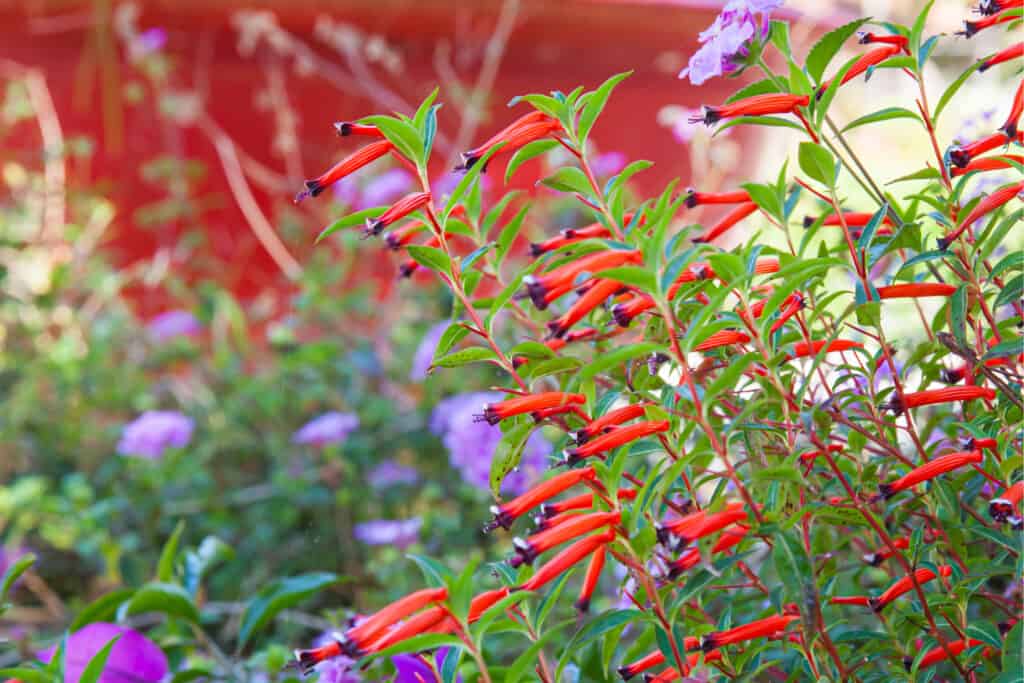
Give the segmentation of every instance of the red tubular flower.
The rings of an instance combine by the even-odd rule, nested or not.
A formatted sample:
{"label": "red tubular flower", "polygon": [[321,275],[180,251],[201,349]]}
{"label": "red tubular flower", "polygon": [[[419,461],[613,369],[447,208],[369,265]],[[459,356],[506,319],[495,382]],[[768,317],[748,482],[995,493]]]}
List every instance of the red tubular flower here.
{"label": "red tubular flower", "polygon": [[1022,79],[1018,85],[1011,108],[1011,110],[1005,123],[998,130],[1004,134],[1009,139],[1017,138],[1019,121],[1024,110],[1024,79]]}
{"label": "red tubular flower", "polygon": [[498,602],[506,597],[510,594],[510,590],[507,586],[483,593],[473,598],[470,603],[469,613],[467,618],[469,623],[474,623],[489,609]]}
{"label": "red tubular flower", "polygon": [[918,484],[969,464],[983,462],[983,455],[979,450],[971,452],[956,452],[936,458],[912,470],[905,475],[892,482],[885,484],[880,484],[879,489],[882,496],[887,499],[896,493],[910,488]]}
{"label": "red tubular flower", "polygon": [[[840,82],[840,86],[845,84],[867,71],[871,68],[898,54],[905,49],[902,45],[894,44],[885,44],[880,47],[870,50],[862,55],[847,71]],[[816,93],[816,97],[820,98],[831,85],[832,79],[821,84]]]}
{"label": "red tubular flower", "polygon": [[788,298],[789,303],[781,313],[778,319],[775,321],[770,329],[770,334],[774,334],[790,319],[805,307],[806,302],[804,297],[801,293],[797,292],[792,295]]}
{"label": "red tubular flower", "polygon": [[[579,516],[581,509],[592,510],[592,504],[584,508],[577,508],[549,517],[545,517],[541,513],[534,518],[535,524],[533,533],[536,534],[552,529],[562,524]],[[588,502],[592,502],[592,497],[588,496],[584,493],[583,497],[587,498]]]}
{"label": "red tubular flower", "polygon": [[698,237],[693,238],[693,242],[698,243],[707,243],[712,241],[719,237],[729,230],[742,220],[757,211],[758,207],[754,202],[748,202],[739,205],[706,232]]}
{"label": "red tubular flower", "polygon": [[595,589],[605,562],[606,554],[606,546],[601,545],[593,554],[589,563],[579,597],[574,605],[579,612],[584,613],[588,611],[591,597]]}
{"label": "red tubular flower", "polygon": [[[937,646],[925,654],[920,661],[918,669],[920,671],[945,660],[948,656],[946,650],[941,646]],[[948,642],[946,646],[949,652],[954,656],[958,656],[966,649],[982,645],[982,641],[974,639],[964,640],[959,640]],[[903,660],[904,667],[908,672],[912,670],[914,657],[906,656]]]}
{"label": "red tubular flower", "polygon": [[519,118],[493,136],[477,148],[461,153],[463,162],[455,170],[467,170],[471,168],[492,148],[501,143],[505,143],[500,153],[510,153],[533,141],[542,139],[554,133],[561,128],[561,124],[555,119],[539,111],[533,111]]}
{"label": "red tubular flower", "polygon": [[386,140],[381,140],[367,145],[342,160],[323,174],[311,180],[306,180],[304,184],[306,189],[296,195],[294,200],[297,204],[309,196],[316,197],[331,185],[387,154],[393,149],[392,143]]}
{"label": "red tubular flower", "polygon": [[614,529],[606,532],[593,535],[580,540],[562,551],[538,569],[532,577],[521,585],[512,589],[533,591],[537,590],[559,576],[580,561],[601,547],[613,541],[615,537]]}
{"label": "red tubular flower", "polygon": [[695,351],[702,352],[725,346],[729,346],[735,344],[742,344],[750,341],[750,336],[740,331],[726,329],[715,332],[695,347]]}
{"label": "red tubular flower", "polygon": [[973,172],[982,172],[1009,169],[1014,167],[1011,161],[1020,164],[1024,164],[1024,156],[1018,155],[1001,155],[1003,156],[985,157],[971,160],[966,166],[953,168],[951,171],[952,177],[957,177]]}
{"label": "red tubular flower", "polygon": [[1013,0],[981,0],[975,8],[975,11],[984,16],[989,16],[1013,6]]}
{"label": "red tubular flower", "polygon": [[901,50],[906,51],[908,46],[908,38],[899,34],[881,35],[870,32],[857,32],[859,44],[883,44],[894,45],[900,48]]}
{"label": "red tubular flower", "polygon": [[645,674],[644,679],[645,683],[668,683],[679,679],[683,675],[676,669],[671,667],[656,675]]}
{"label": "red tubular flower", "polygon": [[[639,674],[665,663],[665,656],[660,650],[651,653],[631,664],[619,667],[616,672],[625,680],[629,680]],[[694,637],[685,637],[683,646],[685,651],[689,651],[699,647],[699,639]],[[687,659],[686,666],[690,669],[697,665],[703,653],[696,652],[690,655]],[[721,660],[721,654],[716,652],[703,654],[705,663],[710,663]],[[674,669],[669,669],[658,675],[664,676],[673,671],[678,678],[678,672]],[[661,680],[674,680],[674,678],[667,679],[655,678],[644,678],[648,681]]]}
{"label": "red tubular flower", "polygon": [[971,225],[976,221],[1006,204],[1012,199],[1024,192],[1024,180],[1016,183],[1004,186],[991,193],[981,200],[963,220],[960,227],[951,233],[939,239],[938,244],[939,249],[944,250],[954,241]]}
{"label": "red tubular flower", "polygon": [[779,614],[756,621],[724,631],[710,633],[700,638],[700,646],[706,653],[723,646],[747,641],[756,638],[771,636],[782,631],[792,622],[798,620],[800,616]]}
{"label": "red tubular flower", "polygon": [[870,605],[870,598],[866,596],[837,596],[830,599],[830,603],[834,605],[853,605],[866,607]]}
{"label": "red tubular flower", "polygon": [[416,591],[390,604],[341,635],[336,642],[315,650],[294,651],[296,659],[302,671],[307,671],[324,659],[342,654],[355,658],[361,656],[373,642],[385,633],[394,624],[435,603],[445,601],[448,595],[445,587]]}
{"label": "red tubular flower", "polygon": [[[549,528],[557,525],[554,521],[556,517],[568,512],[578,510],[588,510],[594,508],[595,498],[594,494],[585,493],[552,503],[546,503],[541,506],[541,518],[550,521]],[[617,499],[621,501],[634,500],[637,495],[637,490],[632,488],[624,488],[617,491]]]}
{"label": "red tubular flower", "polygon": [[[893,550],[887,547],[875,552],[863,555],[862,560],[871,566],[877,567],[885,560],[891,557],[895,554]],[[907,549],[909,546],[909,540],[906,536],[893,539],[893,545],[897,549]]]}
{"label": "red tubular flower", "polygon": [[955,35],[961,35],[968,39],[972,37],[978,32],[999,24],[1021,19],[1020,13],[1008,8],[978,20],[965,20],[963,29],[955,33]]}
{"label": "red tubular flower", "polygon": [[485,404],[483,413],[475,416],[477,421],[485,420],[490,424],[494,425],[502,420],[512,416],[531,413],[535,411],[570,404],[584,404],[586,400],[585,396],[581,394],[558,392],[543,392],[514,398],[491,404]]}
{"label": "red tubular flower", "polygon": [[335,122],[334,125],[338,135],[342,137],[353,136],[359,136],[377,138],[384,138],[383,134],[377,126],[345,121],[340,122]]}
{"label": "red tubular flower", "polygon": [[570,433],[570,438],[578,445],[582,445],[594,437],[605,432],[609,428],[643,416],[645,412],[645,406],[641,404],[631,404],[611,411],[596,418],[581,429]]}
{"label": "red tubular flower", "polygon": [[[837,213],[833,212],[823,220],[822,225],[829,227],[841,227],[845,221],[846,227],[853,228],[863,228],[872,220],[873,214],[866,212],[843,212],[841,216]],[[891,235],[893,222],[890,217],[887,215],[883,217],[882,223],[875,232],[879,235]],[[814,224],[816,219],[811,216],[805,216],[803,220],[804,227],[808,228]]]}
{"label": "red tubular flower", "polygon": [[747,515],[742,502],[737,501],[728,503],[722,511],[710,514],[703,509],[663,524],[659,523],[655,525],[658,540],[661,544],[666,546],[670,545],[670,535],[674,535],[680,538],[682,547],[694,540],[718,531],[734,523],[744,521]]}
{"label": "red tubular flower", "polygon": [[547,324],[549,335],[553,338],[563,337],[571,327],[596,308],[603,304],[608,298],[623,289],[622,283],[614,280],[606,279],[601,279],[586,291],[563,315]]}
{"label": "red tubular flower", "polygon": [[769,93],[749,97],[716,107],[703,106],[703,116],[691,117],[689,123],[703,123],[711,127],[720,120],[742,116],[758,116],[776,114],[794,113],[798,107],[806,107],[809,103],[809,96],[778,93]]}
{"label": "red tubular flower", "polygon": [[612,315],[617,325],[624,328],[629,326],[633,320],[642,313],[655,307],[655,303],[652,297],[645,295],[641,295],[623,303],[617,303],[611,308]]}
{"label": "red tubular flower", "polygon": [[904,283],[880,287],[876,289],[880,299],[915,298],[942,296],[950,296],[956,291],[956,287],[951,284],[922,282],[920,283]]}
{"label": "red tubular flower", "polygon": [[[710,550],[712,556],[726,551],[740,543],[749,531],[749,527],[738,524],[732,529],[725,529]],[[690,548],[677,559],[668,563],[668,570],[667,579],[673,580],[699,563],[701,559],[699,548]]]}
{"label": "red tubular flower", "polygon": [[706,193],[699,192],[693,188],[687,188],[684,203],[687,208],[694,208],[699,205],[722,204],[737,204],[751,202],[750,194],[745,190],[741,190],[728,192]]}
{"label": "red tubular flower", "polygon": [[[399,278],[409,278],[419,269],[420,265],[415,259],[410,258],[404,262],[399,266]],[[439,247],[441,243],[439,238],[436,236],[432,236],[429,240],[422,245],[425,246],[435,248]]]}
{"label": "red tubular flower", "polygon": [[1014,517],[1018,515],[1018,506],[1024,494],[1024,481],[1019,481],[1006,489],[997,497],[992,499],[989,504],[989,514],[992,519],[1000,523],[1004,523]]}
{"label": "red tubular flower", "polygon": [[665,656],[659,649],[630,664],[621,666],[616,670],[623,680],[629,680],[639,674],[649,669],[660,665],[665,662]]}
{"label": "red tubular flower", "polygon": [[1014,59],[1018,59],[1024,56],[1024,42],[1020,42],[997,53],[984,60],[979,67],[978,71],[983,72],[994,66]]}
{"label": "red tubular flower", "polygon": [[527,275],[523,280],[530,298],[539,309],[543,310],[552,301],[545,297],[551,291],[566,293],[575,287],[577,278],[584,273],[595,274],[603,270],[642,262],[642,252],[635,250],[618,250],[610,249],[593,253],[558,267],[541,276]]}
{"label": "red tubular flower", "polygon": [[668,420],[642,422],[618,427],[611,431],[595,438],[582,445],[563,450],[564,464],[571,466],[582,459],[609,451],[631,442],[651,435],[668,431],[670,425]]}
{"label": "red tubular flower", "polygon": [[427,228],[426,224],[417,220],[409,223],[395,230],[388,232],[384,237],[387,247],[393,251],[397,251],[411,243],[417,234],[423,231]]}
{"label": "red tubular flower", "polygon": [[949,402],[976,400],[979,399],[994,400],[996,392],[992,389],[971,385],[956,386],[904,394],[902,397],[894,394],[885,408],[891,410],[896,414],[902,413],[906,409]]}
{"label": "red tubular flower", "polygon": [[[814,450],[802,453],[799,457],[805,463],[812,463],[814,460],[825,452],[821,450]],[[834,453],[842,452],[846,446],[836,443],[827,445],[827,452]]]}
{"label": "red tubular flower", "polygon": [[509,501],[500,505],[490,507],[495,519],[485,527],[485,533],[500,527],[508,529],[514,520],[553,497],[584,481],[593,481],[596,475],[592,467],[584,467],[578,469],[568,470],[539,483],[529,490]]}
{"label": "red tubular flower", "polygon": [[[567,245],[577,243],[589,239],[611,238],[612,234],[605,226],[599,223],[595,223],[579,228],[570,228],[562,230],[559,235],[539,243],[531,243],[530,248],[530,255],[536,257]],[[635,214],[632,212],[628,212],[623,215],[623,220],[627,225],[631,223]]]}
{"label": "red tubular flower", "polygon": [[817,356],[824,348],[826,353],[841,352],[856,348],[863,348],[863,344],[855,341],[838,339],[827,343],[823,340],[812,340],[810,343],[806,342],[798,342],[794,345],[793,352],[787,355],[789,359],[794,359]]}
{"label": "red tubular flower", "polygon": [[[877,598],[869,598],[869,606],[877,613],[894,600],[912,590],[914,585],[913,579],[909,576],[905,576],[892,584]],[[935,579],[936,575],[931,569],[922,568],[915,571],[914,577],[919,585]],[[940,576],[949,577],[953,571],[950,565],[938,566]]]}
{"label": "red tubular flower", "polygon": [[407,195],[396,202],[386,211],[377,218],[367,218],[363,236],[378,235],[387,226],[426,206],[433,199],[430,192],[418,192]]}
{"label": "red tubular flower", "polygon": [[401,624],[386,633],[367,647],[367,653],[379,652],[391,646],[428,631],[448,617],[448,611],[440,606],[435,606],[413,616]]}
{"label": "red tubular flower", "polygon": [[514,558],[511,562],[515,567],[522,563],[531,564],[541,554],[563,543],[605,526],[618,524],[621,516],[619,512],[597,512],[585,515],[579,515],[557,526],[533,535],[526,539],[517,537],[513,539],[513,546],[518,555],[518,561]]}
{"label": "red tubular flower", "polygon": [[[1008,144],[1006,136],[1001,133],[994,133],[967,144],[952,146],[947,153],[951,163],[955,166],[963,168],[968,165],[971,160],[983,154]],[[1024,144],[1024,131],[1018,131],[1016,137],[1018,144]]]}

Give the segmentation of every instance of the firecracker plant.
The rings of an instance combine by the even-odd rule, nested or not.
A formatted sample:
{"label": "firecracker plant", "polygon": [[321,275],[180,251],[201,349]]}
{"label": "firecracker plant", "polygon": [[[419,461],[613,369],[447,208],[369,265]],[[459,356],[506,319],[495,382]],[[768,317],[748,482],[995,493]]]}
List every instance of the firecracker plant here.
{"label": "firecracker plant", "polygon": [[[779,158],[775,181],[739,182],[723,191],[684,188],[674,181],[655,197],[635,197],[626,184],[652,164],[636,160],[603,184],[592,171],[588,137],[624,72],[591,91],[524,95],[513,100],[509,124],[461,156],[462,181],[446,196],[437,196],[427,176],[439,105],[436,90],[412,117],[378,115],[336,125],[343,144],[356,150],[306,187],[297,199],[316,195],[387,154],[415,173],[422,186],[393,205],[347,215],[321,233],[357,228],[408,255],[401,274],[430,270],[451,292],[455,309],[432,362],[438,372],[482,362],[502,371],[507,399],[480,406],[479,417],[504,432],[490,475],[496,499],[491,520],[465,520],[466,530],[507,536],[508,559],[454,573],[421,557],[425,587],[358,619],[320,645],[296,650],[297,666],[306,673],[340,657],[385,677],[395,653],[416,653],[437,681],[562,681],[571,665],[578,680],[675,680],[700,673],[718,680],[1017,680],[1021,672],[1021,383],[1022,195],[1020,42],[972,66],[937,96],[925,87],[924,67],[939,43],[1020,26],[1022,6],[985,0],[957,36],[923,35],[930,2],[911,27],[861,19],[824,34],[801,62],[791,49],[786,23],[760,16],[714,71],[761,73],[726,102],[707,105],[693,120],[721,130],[736,126],[783,126],[800,140],[796,159]],[[506,182],[530,159],[552,154],[571,160],[540,183],[578,203],[591,221],[526,245],[531,205],[514,192],[484,207],[480,177]],[[952,113],[962,86],[983,78],[1014,80],[999,103],[1007,118],[984,138],[955,144],[937,137],[936,120]],[[929,152],[918,171],[895,182],[874,171],[879,150],[857,150],[846,135],[851,129],[910,118]],[[564,431],[562,455],[550,459],[550,475],[516,498],[497,500],[501,480],[515,468],[527,438],[540,428]],[[873,71],[895,69],[916,94],[908,106],[871,111]],[[839,122],[829,112],[837,97],[860,98],[863,116]],[[973,184],[986,173],[1008,172],[1019,179],[972,197]],[[621,600],[616,609],[586,613],[601,586]],[[718,221],[693,223],[687,213],[719,204]],[[861,54],[839,64],[841,47],[862,43]],[[868,201],[849,202],[841,188],[857,186]],[[781,235],[782,249],[763,244],[757,233]],[[570,616],[559,606],[573,601],[582,616]]]}

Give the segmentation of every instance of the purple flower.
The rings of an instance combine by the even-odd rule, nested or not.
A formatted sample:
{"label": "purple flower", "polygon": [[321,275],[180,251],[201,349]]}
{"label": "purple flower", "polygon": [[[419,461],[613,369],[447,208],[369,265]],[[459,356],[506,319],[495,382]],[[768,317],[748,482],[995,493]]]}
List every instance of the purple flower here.
{"label": "purple flower", "polygon": [[[451,464],[459,470],[465,481],[485,491],[489,490],[489,477],[491,461],[502,434],[500,428],[475,419],[474,415],[480,412],[483,404],[503,400],[505,395],[489,392],[462,394],[443,400],[435,407],[431,419],[431,430],[440,436],[448,450]],[[552,451],[551,444],[538,432],[534,432],[527,441],[519,467],[504,479],[502,492],[514,494],[524,491],[530,483],[536,480],[547,467],[547,459]]]}
{"label": "purple flower", "polygon": [[372,469],[367,476],[368,483],[375,489],[384,489],[396,485],[410,485],[417,482],[419,474],[415,468],[406,466],[389,459],[382,462]]}
{"label": "purple flower", "polygon": [[422,519],[419,516],[404,520],[374,520],[355,524],[354,533],[356,539],[368,545],[391,545],[403,550],[419,540],[419,534],[422,524]]}
{"label": "purple flower", "polygon": [[178,336],[196,336],[202,331],[202,325],[191,312],[184,310],[171,310],[154,317],[146,325],[147,332],[154,341],[163,342]]}
{"label": "purple flower", "polygon": [[117,453],[123,456],[134,456],[152,459],[159,459],[168,448],[184,448],[190,441],[194,428],[194,420],[176,411],[147,411],[124,427],[121,438],[117,446]]}
{"label": "purple flower", "polygon": [[[356,670],[356,661],[346,656],[342,655],[317,664],[314,669],[318,674],[318,683],[360,683],[361,678]],[[321,647],[339,639],[341,635],[334,633],[326,632],[313,641],[313,647]]]}
{"label": "purple flower", "polygon": [[[422,656],[407,654],[401,654],[390,658],[396,669],[396,677],[393,683],[435,683],[439,680],[434,670]],[[434,658],[436,672],[440,670],[450,649],[449,647],[439,648]],[[460,675],[457,680],[463,681]]]}
{"label": "purple flower", "polygon": [[393,168],[372,178],[363,188],[361,202],[364,207],[370,207],[386,205],[390,204],[408,192],[412,185],[413,179],[410,173],[401,168]]}
{"label": "purple flower", "polygon": [[358,428],[360,419],[354,414],[333,411],[322,414],[310,421],[293,434],[292,443],[322,447],[343,442],[351,432]]}
{"label": "purple flower", "polygon": [[[158,683],[168,674],[168,661],[162,650],[138,631],[110,623],[97,622],[88,625],[68,637],[65,658],[64,683],[73,683],[79,680],[92,657],[116,637],[121,636],[111,650],[103,671],[97,683]],[[38,654],[41,661],[48,662],[53,657],[55,646]]]}
{"label": "purple flower", "polygon": [[426,333],[414,353],[410,375],[410,381],[422,381],[427,377],[427,373],[441,338],[448,326],[448,322],[442,322],[431,327]]}
{"label": "purple flower", "polygon": [[591,164],[593,172],[599,177],[605,177],[614,175],[623,169],[628,161],[624,153],[613,151],[597,155]]}
{"label": "purple flower", "polygon": [[679,78],[689,78],[692,85],[700,85],[711,78],[735,71],[739,68],[738,58],[749,56],[749,43],[756,37],[762,40],[767,37],[769,25],[768,15],[781,4],[783,0],[730,0],[711,26],[699,35],[700,48],[690,59],[687,67],[680,72]]}

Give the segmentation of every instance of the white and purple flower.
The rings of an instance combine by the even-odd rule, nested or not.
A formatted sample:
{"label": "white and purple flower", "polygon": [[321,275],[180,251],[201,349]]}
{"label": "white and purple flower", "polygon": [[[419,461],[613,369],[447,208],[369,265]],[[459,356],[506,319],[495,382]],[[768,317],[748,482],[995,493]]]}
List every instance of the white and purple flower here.
{"label": "white and purple flower", "polygon": [[693,85],[700,85],[711,78],[740,70],[742,60],[749,56],[752,41],[768,38],[770,12],[782,4],[782,0],[730,0],[712,25],[699,35],[700,48],[691,57],[687,66],[679,74],[679,78],[688,78]]}
{"label": "white and purple flower", "polygon": [[155,342],[164,342],[179,336],[193,337],[198,335],[202,330],[202,326],[198,319],[189,311],[180,309],[168,311],[154,317],[147,323],[146,328],[149,335]]}
{"label": "white and purple flower", "polygon": [[140,457],[153,460],[161,458],[168,448],[184,448],[190,442],[195,426],[194,420],[177,411],[147,411],[131,422],[124,426],[121,438],[117,446],[117,454],[124,456]]}
{"label": "white and purple flower", "polygon": [[307,423],[293,434],[292,442],[296,444],[308,445],[321,448],[330,445],[341,443],[354,431],[359,427],[359,419],[355,414],[330,411],[315,418]]}
{"label": "white and purple flower", "polygon": [[368,545],[384,545],[393,546],[402,550],[418,542],[423,520],[419,516],[401,520],[391,520],[381,519],[358,523],[354,526],[354,534],[356,539]]}

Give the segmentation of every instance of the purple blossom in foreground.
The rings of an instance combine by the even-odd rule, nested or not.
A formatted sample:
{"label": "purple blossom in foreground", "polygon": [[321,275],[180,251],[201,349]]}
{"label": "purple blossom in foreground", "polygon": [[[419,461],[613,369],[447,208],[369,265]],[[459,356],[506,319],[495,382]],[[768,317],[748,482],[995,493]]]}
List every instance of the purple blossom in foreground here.
{"label": "purple blossom in foreground", "polygon": [[190,312],[186,310],[171,310],[156,316],[147,323],[146,328],[149,335],[155,342],[163,342],[179,336],[197,336],[202,330],[202,326],[198,319]]}
{"label": "purple blossom in foreground", "polygon": [[[408,654],[402,654],[392,657],[392,663],[396,669],[396,677],[393,683],[435,683],[439,680],[435,672],[440,670],[447,655],[450,650],[447,646],[437,650],[434,659],[436,669],[432,669],[423,656]],[[462,677],[458,676],[457,680],[462,682]]]}
{"label": "purple blossom in foreground", "polygon": [[354,414],[332,411],[323,414],[310,421],[294,433],[292,439],[292,443],[322,447],[343,442],[349,434],[358,428],[360,419]]}
{"label": "purple blossom in foreground", "polygon": [[[503,400],[505,395],[492,392],[478,392],[458,395],[441,401],[434,409],[431,419],[431,430],[440,436],[448,450],[451,464],[458,469],[466,482],[485,491],[489,490],[489,477],[491,461],[502,434],[500,428],[475,419],[485,403]],[[547,459],[552,451],[551,444],[538,432],[534,432],[527,441],[519,467],[505,478],[501,491],[513,495],[524,491],[532,482],[537,480],[547,467]]]}
{"label": "purple blossom in foreground", "polygon": [[[314,669],[318,674],[318,683],[359,683],[362,679],[356,670],[356,661],[346,656],[342,655],[317,664]],[[334,633],[328,632],[314,640],[313,647],[321,647],[337,640],[340,636]]]}
{"label": "purple blossom in foreground", "polygon": [[416,483],[419,478],[419,473],[415,468],[401,464],[389,459],[382,462],[373,468],[367,475],[367,482],[375,489],[385,489],[395,485],[410,485]]}
{"label": "purple blossom in foreground", "polygon": [[414,353],[410,375],[410,381],[422,381],[427,377],[428,371],[441,338],[448,326],[448,322],[441,322],[431,327],[426,333]]}
{"label": "purple blossom in foreground", "polygon": [[[116,637],[121,636],[111,649],[103,672],[98,679],[98,683],[158,683],[168,675],[168,661],[162,650],[138,631],[110,623],[97,622],[88,625],[71,635],[66,643],[64,683],[74,683],[80,680],[85,669],[92,657]],[[56,647],[52,647],[38,654],[41,661],[50,662]]]}
{"label": "purple blossom in foreground", "polygon": [[782,4],[782,0],[730,0],[711,26],[699,35],[700,48],[691,57],[687,67],[680,72],[679,78],[688,78],[693,85],[700,85],[711,78],[735,71],[739,68],[738,59],[748,56],[750,42],[755,39],[764,40],[769,32],[769,13]]}
{"label": "purple blossom in foreground", "polygon": [[354,533],[356,539],[368,545],[391,545],[403,550],[419,541],[419,533],[422,526],[422,519],[419,516],[404,520],[374,520],[355,524]]}
{"label": "purple blossom in foreground", "polygon": [[176,411],[147,411],[124,427],[121,438],[117,446],[117,453],[123,456],[133,456],[151,459],[159,459],[168,448],[184,448],[190,442],[194,428],[194,420]]}

